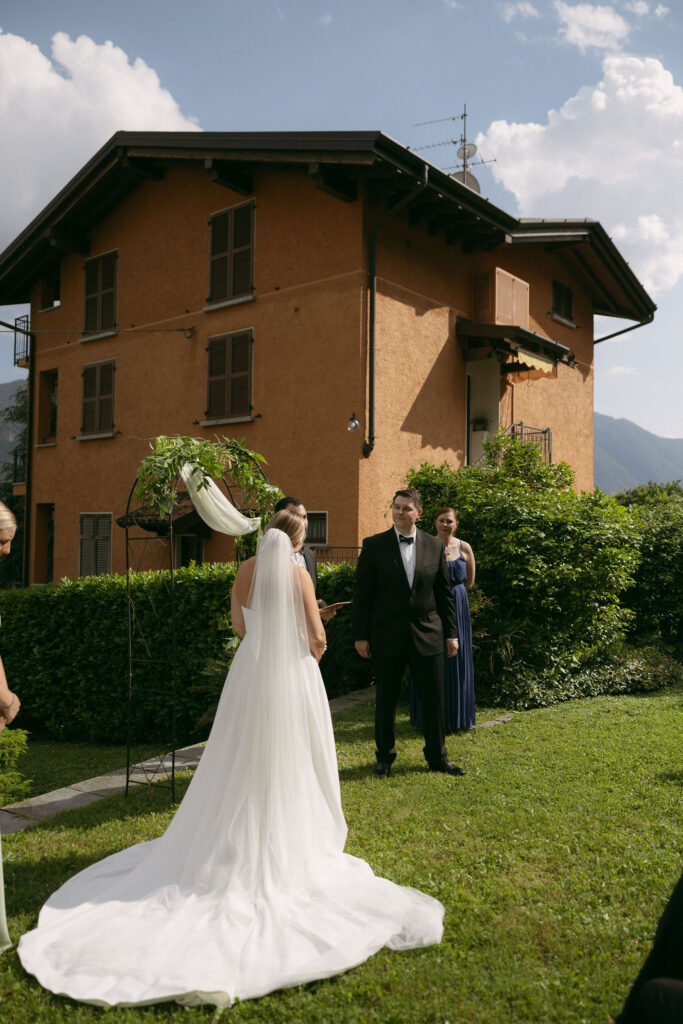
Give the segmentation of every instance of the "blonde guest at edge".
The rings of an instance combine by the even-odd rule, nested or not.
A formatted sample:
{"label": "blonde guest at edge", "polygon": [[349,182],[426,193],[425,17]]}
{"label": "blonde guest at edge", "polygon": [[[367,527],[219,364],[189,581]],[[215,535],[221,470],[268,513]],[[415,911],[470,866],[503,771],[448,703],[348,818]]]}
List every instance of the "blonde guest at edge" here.
{"label": "blonde guest at edge", "polygon": [[[0,657],[0,731],[13,721],[20,709],[20,702],[18,696],[9,689],[7,682],[3,664]],[[16,532],[16,520],[13,513],[0,501],[0,556],[6,556],[10,551],[12,542]],[[0,845],[0,953],[11,945],[6,922],[4,894],[4,886],[2,872],[2,853]]]}

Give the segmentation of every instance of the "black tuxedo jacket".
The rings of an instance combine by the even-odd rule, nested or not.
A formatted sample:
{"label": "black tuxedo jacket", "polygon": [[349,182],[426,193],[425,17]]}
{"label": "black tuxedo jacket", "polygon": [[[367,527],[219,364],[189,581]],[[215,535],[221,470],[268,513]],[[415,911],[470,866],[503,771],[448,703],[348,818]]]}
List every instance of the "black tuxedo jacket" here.
{"label": "black tuxedo jacket", "polygon": [[385,656],[401,654],[409,634],[418,653],[424,656],[443,654],[445,638],[458,638],[456,610],[450,586],[443,542],[438,538],[417,529],[415,544],[415,573],[412,588],[409,586],[394,527],[387,531],[364,539],[358,562],[353,607],[353,640],[369,640],[372,654]]}
{"label": "black tuxedo jacket", "polygon": [[305,562],[306,568],[312,578],[316,599],[317,597],[317,562],[315,552],[311,547],[306,546],[302,546],[300,550]]}

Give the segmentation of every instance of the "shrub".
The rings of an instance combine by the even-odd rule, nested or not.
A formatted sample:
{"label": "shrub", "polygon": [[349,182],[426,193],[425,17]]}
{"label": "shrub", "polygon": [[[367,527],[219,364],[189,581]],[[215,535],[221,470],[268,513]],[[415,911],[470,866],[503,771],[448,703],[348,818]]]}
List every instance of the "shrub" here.
{"label": "shrub", "polygon": [[648,483],[616,496],[616,501],[630,509],[638,528],[640,559],[633,584],[626,593],[624,599],[635,612],[630,632],[633,637],[643,641],[649,638],[660,641],[679,654],[683,652],[683,487],[679,481],[663,484]]}
{"label": "shrub", "polygon": [[477,591],[471,596],[477,698],[505,703],[544,703],[572,690],[571,680],[622,638],[632,614],[620,602],[620,596],[632,582],[638,558],[637,530],[628,511],[602,492],[577,494],[571,489],[572,475],[569,466],[545,464],[536,447],[500,435],[485,443],[486,455],[479,465],[454,471],[446,462],[440,466],[425,464],[410,472],[407,483],[421,492],[425,511],[421,527],[432,530],[436,510],[445,504],[456,508],[460,522],[459,534],[472,544],[477,564]]}
{"label": "shrub", "polygon": [[11,728],[5,728],[0,735],[0,807],[17,802],[28,796],[30,788],[30,782],[16,768],[20,756],[26,751],[27,741],[27,732],[21,729]]}
{"label": "shrub", "polygon": [[[327,648],[320,662],[320,666],[328,697],[332,698],[351,691],[367,687],[372,681],[372,667],[369,661],[361,658],[355,653],[351,622],[351,607],[341,609],[325,626],[327,637]],[[350,563],[336,564],[321,564],[318,568],[318,587],[321,598],[329,604],[339,601],[352,600],[355,581],[356,567]]]}

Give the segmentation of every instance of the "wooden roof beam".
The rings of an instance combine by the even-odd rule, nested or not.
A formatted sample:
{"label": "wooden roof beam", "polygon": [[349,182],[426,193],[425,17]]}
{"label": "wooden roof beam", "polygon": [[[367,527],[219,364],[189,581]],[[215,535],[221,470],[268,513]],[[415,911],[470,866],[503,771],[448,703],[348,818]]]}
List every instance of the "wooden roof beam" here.
{"label": "wooden roof beam", "polygon": [[350,203],[356,201],[358,197],[358,184],[354,179],[318,162],[309,163],[309,173],[315,187],[346,203]]}
{"label": "wooden roof beam", "polygon": [[204,168],[213,182],[232,191],[245,195],[253,195],[253,175],[228,163],[212,158],[205,158],[204,163]]}

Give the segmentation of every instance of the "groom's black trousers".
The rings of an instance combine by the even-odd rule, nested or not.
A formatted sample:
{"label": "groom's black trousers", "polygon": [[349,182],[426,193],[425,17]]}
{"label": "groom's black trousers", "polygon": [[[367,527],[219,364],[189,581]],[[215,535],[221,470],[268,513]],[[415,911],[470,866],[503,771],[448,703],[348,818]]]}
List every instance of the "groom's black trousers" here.
{"label": "groom's black trousers", "polygon": [[377,748],[376,754],[378,762],[391,764],[396,757],[395,740],[395,712],[403,674],[407,664],[410,668],[413,681],[421,701],[423,716],[423,729],[425,741],[424,753],[430,767],[437,767],[442,758],[446,756],[444,710],[444,655],[422,656],[416,650],[411,640],[400,653],[392,656],[372,655],[376,687],[375,736]]}

